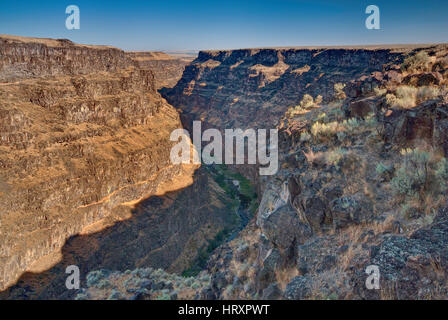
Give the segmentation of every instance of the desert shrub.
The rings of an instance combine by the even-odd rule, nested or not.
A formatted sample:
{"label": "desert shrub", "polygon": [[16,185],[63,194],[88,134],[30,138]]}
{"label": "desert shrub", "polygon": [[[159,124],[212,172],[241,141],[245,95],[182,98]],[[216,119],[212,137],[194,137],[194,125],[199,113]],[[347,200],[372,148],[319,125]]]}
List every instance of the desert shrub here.
{"label": "desert shrub", "polygon": [[407,219],[415,218],[419,216],[419,211],[417,207],[408,202],[405,202],[401,207],[399,212],[401,216]]}
{"label": "desert shrub", "polygon": [[446,158],[442,158],[437,164],[435,172],[435,177],[440,187],[440,191],[442,192],[446,192],[448,188],[448,161]]}
{"label": "desert shrub", "polygon": [[79,293],[75,298],[75,300],[89,300],[89,298],[88,294],[84,293]]}
{"label": "desert shrub", "polygon": [[374,90],[375,95],[378,96],[382,96],[387,93],[387,89],[383,88],[385,89],[380,89],[379,87],[375,87]]}
{"label": "desert shrub", "polygon": [[206,274],[205,274],[200,277],[200,281],[205,282],[209,282],[211,278],[210,279],[210,275]]}
{"label": "desert shrub", "polygon": [[327,152],[325,157],[327,165],[333,165],[337,168],[339,167],[339,163],[341,160],[347,153],[347,151],[341,148],[337,148],[333,150],[328,152]]}
{"label": "desert shrub", "polygon": [[99,281],[96,285],[97,288],[102,289],[106,289],[110,287],[111,287],[111,285],[109,281],[105,279],[103,279]]}
{"label": "desert shrub", "polygon": [[330,136],[336,133],[339,129],[339,122],[322,123],[318,121],[312,125],[311,132],[313,136],[317,136],[321,135],[326,136]]}
{"label": "desert shrub", "polygon": [[328,122],[328,115],[324,112],[325,113],[321,113],[317,116],[317,120],[321,121],[322,122]]}
{"label": "desert shrub", "polygon": [[438,97],[440,93],[440,89],[436,87],[429,86],[425,86],[423,87],[419,87],[418,90],[417,95],[417,99],[419,103],[424,102],[424,101],[434,99]]}
{"label": "desert shrub", "polygon": [[228,285],[225,290],[225,292],[228,298],[230,296],[234,293],[234,289],[233,285]]}
{"label": "desert shrub", "polygon": [[367,126],[372,127],[377,125],[377,120],[374,114],[370,113],[364,121],[354,118],[347,119],[341,122],[335,121],[330,122],[326,123],[322,120],[327,119],[326,114],[322,114],[318,117],[320,121],[314,123],[311,128],[311,134],[314,136],[324,136],[329,137],[335,135],[337,135],[338,140],[342,142],[346,139],[347,134],[351,134],[363,126]]}
{"label": "desert shrub", "polygon": [[346,85],[342,83],[337,83],[335,84],[334,85],[334,96],[335,100],[344,100],[346,97],[346,95],[343,89],[344,89]]}
{"label": "desert shrub", "polygon": [[377,117],[376,119],[375,113],[371,112],[365,118],[365,124],[370,127],[373,127],[377,126],[378,122]]}
{"label": "desert shrub", "polygon": [[289,118],[291,118],[297,115],[305,113],[307,111],[300,105],[298,105],[294,107],[290,107],[286,113],[286,116]]}
{"label": "desert shrub", "polygon": [[188,277],[190,278],[186,278],[185,281],[184,280],[186,286],[191,287],[194,282],[194,278],[192,277]]}
{"label": "desert shrub", "polygon": [[153,268],[140,268],[136,269],[136,275],[142,278],[148,278],[151,274],[153,270]]}
{"label": "desert shrub", "polygon": [[159,295],[158,295],[156,299],[159,300],[171,300],[171,299],[168,293],[163,293]]}
{"label": "desert shrub", "polygon": [[343,121],[343,125],[349,132],[353,132],[358,128],[360,127],[361,123],[357,118],[351,118]]}
{"label": "desert shrub", "polygon": [[307,161],[308,162],[313,164],[316,163],[321,163],[325,160],[324,157],[324,153],[322,152],[316,152],[316,153],[311,149],[310,148],[308,152],[303,151],[305,157]]}
{"label": "desert shrub", "polygon": [[395,94],[386,94],[386,104],[392,107],[401,108],[405,109],[414,107],[416,104],[418,89],[414,87],[408,86],[401,86],[397,88],[397,89]]}
{"label": "desert shrub", "polygon": [[344,142],[347,136],[346,132],[342,131],[338,132],[337,131],[337,135],[338,141],[343,142]]}
{"label": "desert shrub", "polygon": [[336,292],[332,292],[331,294],[326,297],[325,296],[325,300],[339,300],[339,297],[337,293]]}
{"label": "desert shrub", "polygon": [[386,97],[386,104],[389,106],[393,107],[396,103],[397,97],[393,94],[387,94]]}
{"label": "desert shrub", "polygon": [[344,111],[340,108],[336,108],[332,109],[329,113],[329,114],[332,118],[341,119],[345,117],[345,115]]}
{"label": "desert shrub", "polygon": [[380,176],[384,175],[387,172],[391,170],[391,166],[388,166],[380,162],[381,163],[378,163],[375,170],[377,175]]}
{"label": "desert shrub", "polygon": [[401,66],[402,71],[413,72],[421,72],[430,71],[430,63],[431,63],[429,55],[425,52],[421,51],[416,54],[412,56],[410,56],[406,58]]}
{"label": "desert shrub", "polygon": [[300,107],[301,107],[305,109],[311,108],[315,104],[312,96],[308,94],[305,94],[302,99],[300,103]]}
{"label": "desert shrub", "polygon": [[312,139],[311,135],[308,132],[304,131],[306,132],[302,132],[300,136],[300,142],[307,142],[311,140]]}
{"label": "desert shrub", "polygon": [[109,294],[108,300],[121,300],[125,299],[125,298],[120,292],[115,289],[114,288],[111,292],[110,296]]}
{"label": "desert shrub", "polygon": [[415,106],[416,102],[416,98],[418,90],[417,88],[409,86],[399,86],[396,91],[396,95],[398,99],[398,103],[399,103],[401,107],[406,108]]}
{"label": "desert shrub", "polygon": [[398,170],[395,177],[391,180],[392,187],[395,193],[398,194],[410,196],[415,196],[415,192],[414,185],[415,176],[411,173],[404,167],[402,167],[398,169]]}
{"label": "desert shrub", "polygon": [[[448,162],[446,158],[438,159],[435,155],[428,152],[417,149],[403,149],[401,153],[403,156],[403,161],[396,172],[394,177],[391,181],[391,186],[394,194],[404,197],[398,199],[404,203],[400,211],[403,217],[412,218],[417,218],[425,211],[427,215],[434,213],[438,207],[444,203],[446,198],[448,173]],[[424,220],[420,223],[426,223]]]}
{"label": "desert shrub", "polygon": [[414,107],[418,104],[428,100],[435,99],[442,95],[444,91],[437,87],[431,86],[415,87],[404,85],[397,87],[395,94],[386,94],[386,104],[391,107],[402,108],[406,109]]}
{"label": "desert shrub", "polygon": [[393,165],[387,165],[381,162],[377,164],[375,170],[377,177],[381,180],[379,181],[387,182],[391,180],[394,175],[394,172],[395,170]]}
{"label": "desert shrub", "polygon": [[291,118],[295,116],[295,115],[301,113],[297,111],[296,108],[290,107],[289,107],[286,113],[287,118]]}
{"label": "desert shrub", "polygon": [[176,287],[179,289],[184,289],[185,287],[182,281],[176,281]]}
{"label": "desert shrub", "polygon": [[165,274],[164,270],[159,268],[160,269],[157,269],[152,272],[152,276],[156,278],[162,278],[162,279],[164,278],[166,274]]}
{"label": "desert shrub", "polygon": [[429,158],[430,156],[428,152],[417,149],[404,149],[400,152],[404,158],[404,161],[397,171],[395,176],[391,181],[391,185],[394,192],[396,194],[402,195],[410,197],[415,197],[417,193],[423,190],[426,184],[428,178]]}
{"label": "desert shrub", "polygon": [[127,279],[123,282],[123,284],[126,289],[136,287],[137,285],[137,279],[132,277],[131,277]]}
{"label": "desert shrub", "polygon": [[91,287],[96,285],[101,280],[108,275],[107,274],[105,271],[101,270],[96,270],[98,271],[93,271],[88,274],[87,277],[87,286]]}

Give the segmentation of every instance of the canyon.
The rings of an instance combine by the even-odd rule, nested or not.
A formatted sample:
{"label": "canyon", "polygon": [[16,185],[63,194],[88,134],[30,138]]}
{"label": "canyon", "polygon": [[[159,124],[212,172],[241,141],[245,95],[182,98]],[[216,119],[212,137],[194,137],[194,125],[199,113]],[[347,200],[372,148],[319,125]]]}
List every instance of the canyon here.
{"label": "canyon", "polygon": [[[191,62],[155,52],[127,52],[111,47],[79,45],[70,41],[0,36],[0,209],[0,285],[0,298],[25,299],[204,299],[418,299],[446,297],[448,290],[445,274],[448,269],[446,180],[448,168],[444,159],[448,156],[447,45],[304,48],[271,48],[203,51]],[[181,127],[191,131],[194,121],[202,121],[203,128],[279,129],[279,171],[271,176],[259,176],[257,165],[173,165],[170,161],[170,132]],[[72,293],[65,288],[65,267],[73,264],[81,267],[82,289]],[[366,266],[378,265],[382,273],[380,290],[369,290],[364,286]],[[405,172],[418,171],[423,162],[426,169],[426,183],[406,182]],[[424,55],[424,67],[408,68],[418,54]],[[414,101],[403,107],[405,85]],[[407,167],[417,158],[415,170]],[[306,95],[311,96],[312,103],[304,103]]]}

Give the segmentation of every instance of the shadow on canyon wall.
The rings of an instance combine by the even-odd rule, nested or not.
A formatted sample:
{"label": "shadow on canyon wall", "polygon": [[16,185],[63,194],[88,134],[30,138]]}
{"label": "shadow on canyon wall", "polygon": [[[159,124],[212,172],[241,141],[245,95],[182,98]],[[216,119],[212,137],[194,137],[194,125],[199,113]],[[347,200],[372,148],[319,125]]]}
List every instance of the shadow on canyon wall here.
{"label": "shadow on canyon wall", "polygon": [[73,299],[78,290],[67,290],[65,284],[66,278],[70,275],[65,273],[67,266],[76,264],[81,270],[81,287],[86,287],[86,275],[92,270],[105,269],[123,271],[140,267],[162,268],[170,272],[181,273],[193,263],[199,250],[220,231],[233,225],[235,218],[231,207],[232,199],[218,186],[205,169],[201,168],[195,172],[194,184],[187,188],[160,196],[151,197],[139,203],[132,212],[132,217],[93,234],[73,236],[67,240],[62,250],[62,258],[56,265],[41,273],[25,272],[15,285],[0,293],[0,299]]}

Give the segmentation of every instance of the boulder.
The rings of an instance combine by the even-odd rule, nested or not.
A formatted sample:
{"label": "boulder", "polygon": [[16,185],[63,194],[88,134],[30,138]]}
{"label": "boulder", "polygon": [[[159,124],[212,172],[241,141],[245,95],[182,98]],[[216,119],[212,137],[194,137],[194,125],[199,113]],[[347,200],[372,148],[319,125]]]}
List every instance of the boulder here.
{"label": "boulder", "polygon": [[344,90],[349,98],[356,98],[361,96],[365,96],[373,92],[375,88],[379,87],[383,81],[383,74],[380,72],[374,72],[368,76],[361,76],[358,80],[349,82]]}
{"label": "boulder", "polygon": [[262,290],[268,287],[272,283],[276,281],[275,271],[279,268],[282,259],[279,250],[274,248],[270,250],[265,258],[264,257],[262,268],[257,272],[256,279],[256,283],[259,290]]}
{"label": "boulder", "polygon": [[324,199],[315,193],[310,191],[308,191],[295,199],[293,204],[295,209],[298,211],[300,218],[301,222],[310,226],[313,232],[321,230],[324,224],[328,224],[329,220],[329,212],[328,207]]}
{"label": "boulder", "polygon": [[414,108],[408,110],[396,109],[390,109],[386,114],[383,120],[383,138],[386,143],[393,144],[397,144],[404,147],[411,147],[424,141],[438,150],[443,151],[446,157],[448,153],[448,105],[438,100],[429,100]]}
{"label": "boulder", "polygon": [[262,229],[262,231],[274,246],[284,250],[288,250],[294,245],[302,243],[311,236],[311,229],[305,224],[301,222],[295,210],[294,211],[289,204],[278,209],[269,216],[264,222]]}
{"label": "boulder", "polygon": [[360,192],[356,194],[351,196],[346,196],[336,199],[331,202],[331,210],[333,222],[333,228],[338,229],[344,228],[352,224],[359,224],[368,221],[372,214],[371,205]]}
{"label": "boulder", "polygon": [[274,283],[270,285],[265,289],[264,288],[263,293],[261,299],[264,300],[278,300],[282,298],[282,293],[280,289],[278,288],[277,284]]}
{"label": "boulder", "polygon": [[297,196],[302,192],[302,189],[299,184],[294,177],[290,177],[288,181],[288,190],[290,194],[290,199],[292,204],[293,199]]}
{"label": "boulder", "polygon": [[430,73],[426,73],[412,74],[407,76],[403,79],[403,83],[407,85],[418,86],[418,87],[423,86],[435,85],[439,85],[440,83],[443,79],[442,75],[438,72],[428,72]]}
{"label": "boulder", "polygon": [[349,117],[355,117],[364,119],[368,114],[377,112],[376,111],[376,104],[377,100],[372,98],[365,98],[365,99],[353,101],[348,104],[346,112]]}
{"label": "boulder", "polygon": [[396,85],[401,83],[403,79],[403,77],[401,73],[395,70],[389,70],[384,73],[384,80],[388,82],[388,83],[392,83]]}
{"label": "boulder", "polygon": [[214,292],[211,287],[206,287],[200,292],[199,297],[200,300],[215,300],[216,298]]}
{"label": "boulder", "polygon": [[302,300],[310,298],[312,293],[312,278],[307,276],[297,276],[287,285],[284,293],[284,297],[289,300]]}

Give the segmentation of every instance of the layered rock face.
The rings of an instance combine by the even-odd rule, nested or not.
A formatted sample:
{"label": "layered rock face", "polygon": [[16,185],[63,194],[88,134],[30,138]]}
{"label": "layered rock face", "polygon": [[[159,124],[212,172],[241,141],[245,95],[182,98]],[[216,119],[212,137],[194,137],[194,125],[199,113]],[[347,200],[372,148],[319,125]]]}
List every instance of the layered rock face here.
{"label": "layered rock face", "polygon": [[130,61],[122,50],[115,48],[103,46],[99,46],[79,45],[65,39],[60,40],[28,38],[15,36],[8,36],[4,35],[0,37],[0,67],[1,71],[0,82],[13,81],[21,79],[49,76],[73,74],[88,74],[97,71],[116,71],[124,68],[130,65]]}
{"label": "layered rock face", "polygon": [[155,82],[157,89],[174,87],[182,76],[185,66],[189,64],[193,59],[182,59],[160,52],[126,52],[127,56],[137,63],[140,68],[152,70],[155,77]]}
{"label": "layered rock face", "polygon": [[[123,272],[140,268],[159,268],[179,275],[193,264],[198,255],[198,251],[203,248],[224,228],[233,228],[235,216],[229,213],[235,211],[231,207],[232,200],[210,176],[203,167],[195,172],[193,184],[179,191],[168,192],[159,196],[153,196],[137,204],[128,219],[118,222],[107,228],[103,228],[103,223],[97,223],[88,227],[79,234],[70,238],[64,245],[60,262],[48,269],[25,273],[17,284],[11,287],[2,297],[10,299],[67,299],[74,298],[78,292],[66,289],[64,284],[67,276],[64,270],[69,265],[77,265],[80,269],[81,286],[86,287],[89,280],[88,274],[95,270],[104,269]],[[178,179],[185,180],[185,176],[179,175]],[[169,179],[166,183],[177,183]]]}
{"label": "layered rock face", "polygon": [[329,101],[334,93],[334,83],[344,83],[375,71],[382,71],[385,64],[399,63],[402,59],[405,49],[387,49],[375,48],[369,49],[343,48],[287,49],[248,49],[221,51],[201,51],[197,59],[187,66],[182,78],[174,88],[163,90],[162,94],[174,106],[182,109],[187,122],[201,118],[212,126],[220,128],[231,127],[269,127],[275,125],[289,107],[299,104],[304,94],[308,93],[315,97],[322,94],[324,101]]}
{"label": "layered rock face", "polygon": [[169,155],[172,144],[169,140],[170,133],[181,125],[177,112],[156,92],[153,73],[149,70],[139,69],[123,51],[114,48],[77,45],[65,40],[33,39],[1,36],[0,41],[0,182],[0,290],[10,285],[26,270],[43,270],[54,262],[54,253],[59,251],[68,237],[81,233],[85,234],[101,230],[117,221],[129,218],[134,204],[150,196],[185,187],[192,183],[194,167],[172,165]]}

